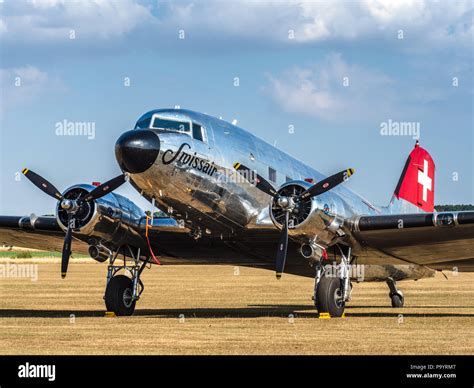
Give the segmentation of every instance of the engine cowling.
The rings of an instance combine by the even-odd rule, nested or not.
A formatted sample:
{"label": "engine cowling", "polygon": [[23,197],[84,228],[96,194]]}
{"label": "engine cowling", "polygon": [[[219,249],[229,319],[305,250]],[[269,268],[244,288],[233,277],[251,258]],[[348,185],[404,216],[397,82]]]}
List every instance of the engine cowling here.
{"label": "engine cowling", "polygon": [[[337,196],[327,193],[323,194],[295,203],[295,209],[289,213],[289,234],[303,243],[312,241],[326,246],[337,236],[337,232],[343,227],[343,204]],[[305,181],[288,181],[279,188],[278,193],[282,196],[288,198],[296,197],[313,185]],[[270,214],[272,221],[277,228],[281,229],[284,221],[285,213],[283,209],[278,204],[278,199],[274,199],[270,205]]]}
{"label": "engine cowling", "polygon": [[[110,248],[117,248],[125,244],[142,249],[146,249],[145,242],[139,232],[141,221],[145,215],[141,209],[128,199],[118,194],[110,193],[100,198],[82,203],[78,211],[74,214],[73,225],[73,232],[86,237],[86,241],[91,245],[102,244]],[[95,188],[95,186],[86,184],[78,184],[69,188],[62,194],[65,199],[77,200],[84,197]],[[58,223],[63,230],[67,230],[68,215],[66,210],[58,203],[56,211],[56,215]]]}

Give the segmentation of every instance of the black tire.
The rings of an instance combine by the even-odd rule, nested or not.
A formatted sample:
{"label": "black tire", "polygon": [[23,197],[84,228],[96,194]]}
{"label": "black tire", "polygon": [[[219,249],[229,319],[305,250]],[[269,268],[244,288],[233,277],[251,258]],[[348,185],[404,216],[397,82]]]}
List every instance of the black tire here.
{"label": "black tire", "polygon": [[345,303],[341,297],[341,289],[340,278],[331,276],[332,277],[323,275],[317,287],[315,304],[319,314],[324,313],[328,313],[332,317],[340,317],[344,314]]}
{"label": "black tire", "polygon": [[136,300],[132,301],[131,298],[133,291],[133,283],[131,279],[124,275],[117,275],[110,280],[107,286],[105,294],[105,302],[107,311],[114,312],[118,316],[130,316],[134,313],[136,302]]}
{"label": "black tire", "polygon": [[404,306],[404,298],[402,295],[398,294],[394,294],[390,295],[391,300],[391,304],[393,308],[400,308]]}

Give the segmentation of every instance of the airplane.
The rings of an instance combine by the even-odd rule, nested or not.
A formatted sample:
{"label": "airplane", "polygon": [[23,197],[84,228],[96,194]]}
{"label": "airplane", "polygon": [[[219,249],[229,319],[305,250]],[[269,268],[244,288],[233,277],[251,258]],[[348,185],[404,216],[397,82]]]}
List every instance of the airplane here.
{"label": "airplane", "polygon": [[[71,253],[86,253],[99,262],[108,262],[104,300],[107,310],[119,316],[131,316],[144,289],[141,273],[153,264],[190,264],[223,263],[274,270],[278,279],[285,273],[314,278],[313,300],[318,313],[341,318],[352,293],[353,281],[378,281],[387,283],[392,307],[404,306],[404,295],[397,285],[397,281],[430,277],[440,270],[474,271],[474,211],[434,212],[435,165],[431,155],[417,142],[409,155],[388,206],[377,206],[348,189],[344,182],[355,174],[352,168],[326,176],[241,128],[220,119],[186,109],[160,109],[147,112],[138,119],[134,128],[121,134],[115,145],[115,156],[122,174],[102,184],[76,184],[61,192],[48,181],[28,168],[22,170],[24,176],[44,192],[57,200],[56,216],[0,216],[0,244],[62,252],[61,275],[65,278]],[[148,213],[114,190],[127,181],[149,202],[152,210]],[[163,209],[167,217],[154,217],[154,208]],[[363,268],[363,280],[359,275],[353,268]]]}

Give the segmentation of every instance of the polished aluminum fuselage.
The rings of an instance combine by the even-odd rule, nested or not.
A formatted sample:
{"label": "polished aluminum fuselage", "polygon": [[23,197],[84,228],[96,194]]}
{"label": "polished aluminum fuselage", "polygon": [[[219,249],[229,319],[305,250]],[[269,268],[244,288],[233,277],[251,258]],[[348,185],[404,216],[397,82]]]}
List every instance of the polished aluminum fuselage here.
{"label": "polished aluminum fuselage", "polygon": [[[157,233],[153,243],[165,254],[170,251],[174,260],[193,256],[194,261],[199,256],[222,262],[233,255],[226,250],[260,259],[266,258],[266,264],[272,267],[279,234],[279,224],[272,219],[271,198],[238,174],[233,167],[234,163],[241,163],[271,182],[276,189],[287,185],[296,184],[306,188],[312,185],[306,180],[321,181],[325,175],[241,128],[219,119],[189,110],[175,109],[164,109],[149,112],[139,118],[138,123],[157,114],[162,118],[183,119],[202,126],[205,131],[205,141],[194,139],[191,134],[148,128],[141,128],[156,132],[160,141],[160,151],[153,165],[143,172],[129,174],[130,182],[140,194],[166,212],[179,223],[181,231],[185,230],[195,237],[196,245],[175,234]],[[312,199],[311,207],[315,214],[289,233],[291,238],[287,261],[287,270],[297,274],[311,275],[307,260],[299,254],[299,248],[303,243],[315,242],[327,248],[342,240],[352,246],[352,251],[361,264],[371,264],[366,271],[366,279],[378,280],[391,276],[398,279],[432,276],[433,271],[414,265],[407,266],[405,262],[360,244],[353,236],[353,231],[359,217],[363,215],[375,215],[389,212],[390,208],[378,208],[342,184],[333,189]],[[276,179],[270,180],[269,168],[276,170]],[[338,249],[333,249],[335,261]]]}
{"label": "polished aluminum fuselage", "polygon": [[[143,115],[140,120],[158,113],[162,117],[191,120],[205,129],[207,141],[194,140],[189,134],[151,129],[157,133],[161,142],[159,155],[152,167],[143,173],[131,175],[131,181],[140,193],[150,200],[155,197],[157,205],[176,219],[181,219],[190,229],[209,234],[219,234],[225,236],[237,234],[243,230],[267,229],[276,230],[269,213],[270,197],[243,179],[232,167],[235,162],[242,163],[265,178],[269,178],[269,168],[276,170],[276,180],[272,182],[277,189],[289,181],[296,181],[302,185],[311,186],[305,180],[311,179],[316,182],[324,178],[323,174],[239,127],[219,119],[203,114],[186,110],[156,110]],[[342,223],[359,215],[378,214],[382,211],[348,189],[343,184],[317,197],[314,201],[314,206],[319,209],[329,208],[332,214]],[[203,164],[209,168],[199,169]]]}
{"label": "polished aluminum fuselage", "polygon": [[[239,127],[207,115],[179,109],[149,111],[139,119],[135,130],[127,131],[117,141],[115,150],[117,160],[129,181],[140,194],[170,216],[148,220],[144,211],[128,199],[115,193],[110,193],[91,201],[87,201],[74,218],[73,235],[79,240],[74,245],[75,252],[87,253],[93,248],[108,252],[129,248],[144,258],[155,253],[162,263],[225,263],[271,269],[275,269],[275,256],[281,236],[278,212],[282,205],[275,206],[271,197],[252,184],[234,168],[235,163],[243,165],[272,183],[274,188],[281,191],[277,200],[295,198],[297,193],[326,177],[321,173]],[[289,226],[289,241],[285,272],[305,276],[315,276],[314,265],[326,252],[329,259],[336,262],[341,258],[339,248],[344,244],[351,246],[354,264],[367,264],[365,280],[420,278],[434,273],[424,265],[416,265],[401,256],[370,245],[358,235],[361,216],[370,216],[393,211],[393,207],[379,209],[351,191],[343,183],[309,200],[301,201],[291,211],[297,224]],[[12,219],[8,218],[4,241],[12,241],[19,246],[27,246],[32,240],[39,249],[63,249],[63,235],[57,231],[66,230],[70,215],[58,204],[56,217],[17,217],[18,225],[11,230]],[[96,188],[90,185],[73,185],[62,194],[70,206]],[[186,120],[189,133],[172,130],[173,120]],[[168,130],[152,128],[155,123],[145,119],[157,116],[157,126]],[[24,231],[31,233],[31,239],[22,240]],[[45,240],[42,228],[51,232]],[[201,127],[204,133],[194,132]],[[409,240],[411,250],[414,240]]]}

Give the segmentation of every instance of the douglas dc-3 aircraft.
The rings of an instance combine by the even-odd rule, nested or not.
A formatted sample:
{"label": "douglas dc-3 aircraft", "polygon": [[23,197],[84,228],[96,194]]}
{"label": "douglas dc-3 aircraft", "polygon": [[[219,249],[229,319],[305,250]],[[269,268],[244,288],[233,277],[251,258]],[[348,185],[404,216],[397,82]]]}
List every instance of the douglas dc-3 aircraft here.
{"label": "douglas dc-3 aircraft", "polygon": [[[349,169],[328,177],[236,126],[204,114],[182,109],[152,110],[140,117],[134,129],[123,133],[115,143],[115,156],[124,174],[100,185],[77,184],[61,192],[39,175],[25,168],[22,173],[40,189],[57,200],[56,216],[0,216],[0,243],[47,250],[62,250],[61,274],[65,277],[71,252],[89,253],[92,258],[100,262],[109,261],[105,294],[106,309],[118,315],[131,315],[144,288],[140,275],[149,263],[219,263],[275,269],[279,279],[283,272],[315,278],[314,299],[318,312],[340,318],[351,295],[353,281],[361,280],[350,269],[363,265],[363,281],[387,281],[392,307],[403,307],[403,293],[395,287],[398,280],[431,277],[436,270],[474,271],[474,212],[434,212],[435,165],[429,153],[417,143],[408,157],[390,203],[385,207],[377,207],[348,189],[342,183],[355,172]],[[148,218],[145,212],[129,200],[112,192],[126,180],[153,205],[167,212],[167,218]]]}

